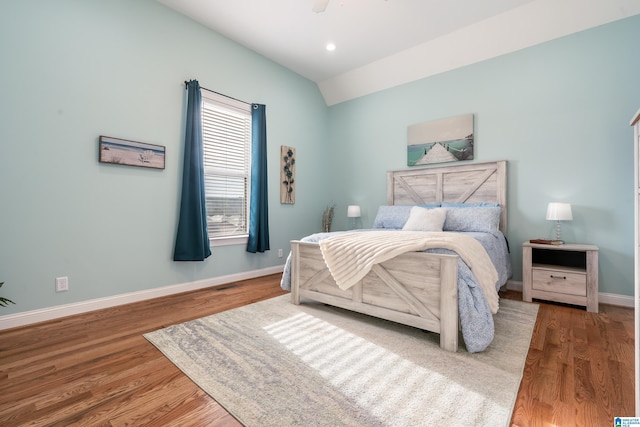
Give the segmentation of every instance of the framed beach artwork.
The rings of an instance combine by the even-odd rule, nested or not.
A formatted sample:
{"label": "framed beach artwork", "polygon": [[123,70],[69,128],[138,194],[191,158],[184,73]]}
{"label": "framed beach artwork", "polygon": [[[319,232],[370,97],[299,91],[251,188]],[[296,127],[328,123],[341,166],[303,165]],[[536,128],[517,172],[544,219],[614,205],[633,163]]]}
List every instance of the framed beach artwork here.
{"label": "framed beach artwork", "polygon": [[416,166],[437,163],[471,160],[474,158],[474,114],[467,114],[408,126],[407,139],[407,166]]}
{"label": "framed beach artwork", "polygon": [[139,142],[104,136],[100,136],[99,141],[99,162],[159,169],[165,169],[165,147],[163,146]]}

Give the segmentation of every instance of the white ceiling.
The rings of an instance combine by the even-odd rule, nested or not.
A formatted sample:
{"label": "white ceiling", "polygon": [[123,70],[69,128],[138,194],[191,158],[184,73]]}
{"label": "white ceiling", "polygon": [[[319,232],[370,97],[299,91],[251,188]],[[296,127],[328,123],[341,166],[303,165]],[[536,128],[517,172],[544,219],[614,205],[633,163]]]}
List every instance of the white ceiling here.
{"label": "white ceiling", "polygon": [[[331,0],[323,13],[312,12],[314,0],[156,0],[161,3],[317,83],[328,105],[333,104],[493,57],[589,28],[640,13],[640,1],[635,0]],[[329,53],[324,46],[331,41],[338,47]]]}

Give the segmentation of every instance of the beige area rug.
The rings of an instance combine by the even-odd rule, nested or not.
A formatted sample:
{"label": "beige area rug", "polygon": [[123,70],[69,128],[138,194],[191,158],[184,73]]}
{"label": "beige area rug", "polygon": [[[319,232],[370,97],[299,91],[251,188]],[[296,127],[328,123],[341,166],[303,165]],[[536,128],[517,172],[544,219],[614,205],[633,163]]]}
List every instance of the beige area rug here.
{"label": "beige area rug", "polygon": [[479,426],[508,426],[519,386],[538,308],[535,304],[501,299],[499,313],[495,316],[496,336],[489,348],[481,353],[469,354],[462,346],[456,354],[439,349],[439,335],[312,302],[296,306],[290,303],[290,295],[278,297],[150,333],[145,336],[188,376],[246,426],[433,426],[456,425]]}

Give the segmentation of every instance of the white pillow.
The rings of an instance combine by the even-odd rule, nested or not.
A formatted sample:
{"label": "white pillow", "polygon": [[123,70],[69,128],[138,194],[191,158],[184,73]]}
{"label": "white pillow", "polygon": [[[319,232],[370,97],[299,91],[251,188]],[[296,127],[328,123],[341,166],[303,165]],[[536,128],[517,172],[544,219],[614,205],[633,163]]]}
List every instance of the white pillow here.
{"label": "white pillow", "polygon": [[442,231],[443,225],[445,221],[447,212],[446,209],[440,208],[435,208],[429,209],[415,206],[411,209],[409,217],[402,230],[419,231]]}

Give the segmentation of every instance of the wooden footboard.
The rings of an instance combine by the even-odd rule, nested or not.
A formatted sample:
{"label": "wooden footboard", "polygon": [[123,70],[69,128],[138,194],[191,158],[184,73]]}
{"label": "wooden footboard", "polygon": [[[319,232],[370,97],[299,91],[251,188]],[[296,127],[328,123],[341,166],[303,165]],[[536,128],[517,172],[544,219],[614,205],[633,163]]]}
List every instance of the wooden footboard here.
{"label": "wooden footboard", "polygon": [[410,252],[374,266],[361,282],[346,291],[337,286],[325,264],[318,244],[295,241],[291,241],[291,284],[292,302],[299,305],[301,298],[307,298],[331,305],[430,331],[440,333],[440,347],[449,351],[457,351],[458,342],[457,256],[419,252]]}

